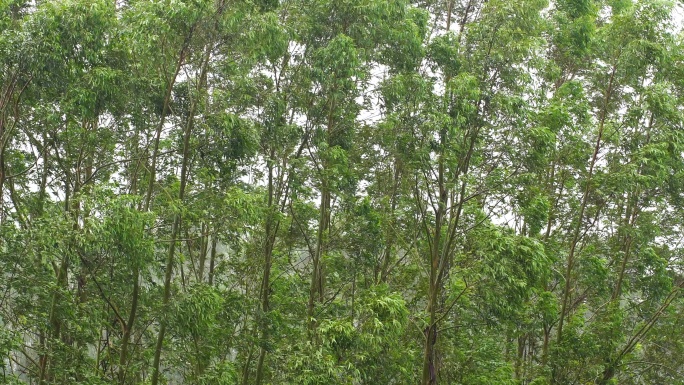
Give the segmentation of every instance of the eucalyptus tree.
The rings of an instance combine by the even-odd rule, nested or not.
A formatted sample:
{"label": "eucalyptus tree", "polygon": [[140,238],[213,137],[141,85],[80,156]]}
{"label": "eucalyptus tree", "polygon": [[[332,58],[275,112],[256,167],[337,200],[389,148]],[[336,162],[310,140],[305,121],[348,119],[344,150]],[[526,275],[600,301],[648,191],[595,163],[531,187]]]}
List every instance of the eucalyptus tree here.
{"label": "eucalyptus tree", "polygon": [[[681,154],[679,134],[683,117],[676,107],[677,94],[668,75],[672,38],[667,28],[671,13],[666,5],[646,2],[622,9],[616,9],[612,26],[622,31],[616,46],[623,69],[616,71],[616,78],[622,77],[624,85],[618,96],[627,112],[614,124],[621,129],[608,142],[612,153],[609,159],[610,177],[605,178],[610,190],[618,185],[618,191],[611,191],[617,198],[618,213],[609,220],[614,223],[614,234],[606,240],[611,243],[613,257],[607,260],[610,270],[610,303],[605,309],[607,314],[606,327],[612,334],[619,330],[626,333],[616,333],[614,341],[606,346],[608,354],[599,383],[610,383],[624,359],[628,357],[679,294],[681,283],[671,265],[669,246],[658,239],[679,226],[678,220],[657,214],[679,209],[673,203],[667,187],[681,168]],[[639,310],[631,318],[624,312],[627,308]],[[633,305],[626,308],[625,302]]]}
{"label": "eucalyptus tree", "polygon": [[[387,60],[390,47],[402,47],[403,42],[396,35],[395,23],[403,23],[407,13],[407,4],[400,2],[284,2],[283,12],[287,27],[293,30],[293,43],[285,58],[287,67],[273,69],[286,77],[278,78],[277,84],[283,84],[285,93],[275,94],[283,99],[271,103],[286,113],[290,126],[281,118],[282,129],[294,129],[300,124],[299,144],[290,150],[290,159],[283,160],[282,164],[300,162],[300,157],[308,155],[308,165],[283,179],[284,172],[290,172],[284,167],[279,167],[279,194],[290,189],[290,223],[303,238],[311,259],[311,275],[307,308],[309,338],[315,346],[324,343],[316,329],[327,322],[326,317],[338,311],[335,290],[326,295],[326,283],[332,284],[340,294],[354,277],[343,269],[331,268],[330,274],[326,273],[326,261],[334,266],[344,266],[348,250],[345,241],[347,229],[333,227],[335,223],[346,224],[347,209],[354,205],[357,175],[355,160],[359,154],[354,147],[354,141],[359,130],[362,92],[368,87],[367,79],[372,69]],[[270,186],[272,167],[268,165],[273,159],[266,157]],[[314,214],[318,217],[314,228],[310,229],[308,225]],[[318,199],[318,204],[312,207],[310,199]],[[268,273],[269,263],[265,262],[264,274]],[[330,20],[329,24],[321,24],[319,20]],[[269,292],[262,286],[262,295]],[[268,282],[265,274],[262,285]],[[328,277],[336,277],[328,283]]]}
{"label": "eucalyptus tree", "polygon": [[[40,344],[35,378],[40,382],[66,375],[60,362],[68,362],[83,344],[91,342],[95,337],[93,328],[78,334],[69,327],[89,317],[83,308],[67,311],[70,306],[82,305],[89,301],[88,290],[92,266],[81,253],[78,238],[89,212],[82,208],[82,197],[95,182],[108,178],[108,172],[95,168],[111,161],[114,133],[106,122],[106,116],[116,110],[114,88],[120,72],[120,50],[112,40],[116,22],[114,5],[104,2],[85,4],[81,2],[68,2],[63,4],[49,3],[23,15],[25,46],[17,50],[31,55],[33,63],[28,74],[35,86],[30,89],[32,106],[29,113],[15,116],[14,125],[21,130],[20,138],[25,144],[20,151],[34,158],[34,167],[26,167],[22,177],[11,183],[25,198],[14,200],[15,210],[24,230],[27,243],[35,240],[27,221],[50,223],[70,223],[71,235],[55,239],[50,255],[38,253],[34,262],[53,274],[55,285],[47,306],[43,311],[48,315],[47,327],[38,329]],[[55,211],[54,203],[46,197],[50,188],[61,197],[61,209]],[[31,182],[40,187],[36,198],[30,199]],[[17,114],[22,110],[15,106]],[[59,350],[65,355],[56,355]]]}
{"label": "eucalyptus tree", "polygon": [[[614,332],[627,324],[617,315],[628,298],[639,298],[645,307],[654,304],[642,294],[632,293],[617,301],[616,291],[621,291],[626,272],[632,271],[641,281],[645,275],[667,288],[673,271],[662,265],[664,259],[651,259],[658,255],[668,255],[654,229],[664,230],[668,225],[654,227],[642,222],[649,235],[640,239],[650,245],[645,249],[655,251],[647,265],[650,273],[626,268],[634,255],[624,251],[635,246],[636,228],[619,224],[630,222],[614,217],[613,206],[626,214],[628,190],[654,177],[634,173],[633,162],[645,156],[641,149],[651,148],[640,135],[649,124],[644,112],[649,110],[647,100],[656,93],[658,100],[668,100],[670,105],[677,104],[676,89],[663,80],[673,59],[665,52],[673,52],[668,33],[672,29],[667,23],[670,13],[664,4],[630,6],[613,4],[613,15],[602,19],[597,15],[601,5],[588,2],[560,2],[554,12],[553,23],[559,23],[553,33],[548,59],[542,68],[543,79],[536,97],[530,100],[538,110],[536,118],[541,126],[527,134],[536,144],[524,166],[529,172],[516,182],[525,187],[517,198],[521,213],[516,229],[524,234],[529,232],[535,217],[546,218],[547,222],[540,236],[548,254],[572,272],[559,280],[547,280],[540,300],[546,302],[541,325],[541,349],[537,352],[534,325],[518,343],[518,353],[529,358],[531,371],[522,379],[544,381],[552,331],[557,325],[556,338],[563,339],[564,332],[558,321],[572,319],[573,334],[565,342],[553,346],[552,368],[555,376],[561,375],[556,371],[597,381],[603,376],[611,377],[616,364],[607,364],[598,358],[607,353],[589,348],[597,341],[620,345],[621,335]],[[653,186],[631,203],[646,211],[665,212],[678,210]],[[661,161],[653,162],[668,168],[669,178],[661,174],[659,186],[669,186],[676,182],[678,154],[666,162],[667,152],[658,151]],[[652,326],[656,319],[643,320],[645,329],[639,327],[615,355],[624,357],[647,335],[641,333]],[[609,60],[597,58],[612,49],[622,53],[614,77],[591,66],[602,66]],[[596,141],[596,126],[604,113],[607,134]],[[562,291],[558,300],[549,296],[549,291],[557,289],[559,284],[571,284],[571,289]],[[678,127],[676,114],[667,113],[667,122],[662,129]],[[604,110],[607,87],[614,87],[608,109]],[[584,357],[582,370],[569,357]],[[631,177],[617,181],[624,166]],[[583,212],[583,218],[570,222],[566,218]],[[666,305],[675,298],[666,296],[658,305]],[[677,139],[668,139],[674,155]],[[641,218],[660,222],[639,210]],[[611,42],[607,35],[622,39],[619,43]],[[596,358],[596,366],[590,366],[588,356]],[[613,307],[608,313],[605,303],[613,301]],[[657,77],[661,83],[651,89],[651,84]],[[622,31],[614,36],[607,32],[613,29]],[[539,191],[530,181],[545,187]],[[566,317],[579,309],[581,315]],[[652,25],[643,20],[661,20]],[[632,35],[631,28],[642,29]],[[644,207],[656,204],[660,209]],[[557,307],[561,317],[553,315]],[[559,309],[566,300],[566,310]],[[559,382],[573,381],[566,377]],[[628,36],[640,36],[634,41]],[[667,220],[676,227],[676,221]]]}
{"label": "eucalyptus tree", "polygon": [[[468,277],[476,271],[480,257],[470,246],[478,238],[477,229],[486,227],[498,199],[505,199],[507,180],[517,172],[511,148],[506,145],[506,140],[512,140],[525,125],[525,106],[516,95],[527,91],[520,65],[534,56],[536,30],[540,31],[540,13],[546,4],[539,2],[499,3],[469,3],[469,10],[459,18],[453,15],[457,7],[453,1],[441,9],[445,16],[435,18],[437,34],[429,42],[426,62],[433,70],[432,84],[437,84],[438,93],[433,92],[434,86],[430,84],[409,89],[427,90],[416,127],[409,127],[410,159],[413,201],[421,223],[421,234],[416,246],[426,273],[424,336],[422,384],[437,383],[440,370],[436,357],[439,348],[449,346],[445,341],[439,344],[438,333],[443,321],[456,322],[465,316],[451,313],[464,295],[476,294],[481,284],[484,288],[487,279],[473,281]],[[532,265],[543,270],[544,262],[536,262]],[[501,167],[512,160],[512,166]],[[491,253],[503,252],[494,248]],[[486,263],[480,267],[491,268]]]}
{"label": "eucalyptus tree", "polygon": [[[163,211],[172,215],[164,273],[162,309],[169,308],[171,301],[174,269],[178,266],[181,271],[181,282],[184,292],[186,287],[183,263],[177,264],[176,250],[182,233],[186,235],[187,252],[198,283],[202,284],[210,235],[206,230],[197,235],[200,256],[193,255],[191,234],[195,231],[187,223],[183,232],[183,217],[196,219],[196,214],[188,214],[187,199],[199,193],[195,185],[204,182],[207,190],[213,188],[211,175],[199,174],[210,179],[196,179],[193,175],[195,166],[218,168],[220,186],[228,186],[237,177],[231,174],[241,159],[249,155],[252,140],[249,125],[229,107],[235,103],[214,90],[221,85],[222,76],[228,77],[227,81],[241,83],[240,77],[247,73],[253,56],[260,51],[255,36],[241,37],[245,23],[253,21],[251,4],[206,1],[186,4],[172,4],[172,12],[162,4],[140,3],[139,17],[152,16],[152,20],[167,26],[163,38],[171,41],[173,63],[169,72],[162,74],[164,95],[159,119],[153,141],[153,150],[144,209],[149,207],[156,183],[156,163],[167,122],[171,125],[168,138],[177,143],[173,149],[176,155],[168,159],[166,164],[171,167],[161,188],[166,194],[175,195],[171,200],[163,203]],[[158,383],[164,341],[168,320],[161,316],[152,369],[152,384]],[[191,378],[200,379],[211,362],[211,357],[203,354],[198,344],[202,333],[194,332],[194,367]],[[226,65],[228,70],[215,78],[210,78],[209,71]],[[197,134],[199,128],[201,133],[212,132],[217,143],[207,142],[207,138]],[[200,228],[209,229],[209,223],[200,221]],[[210,263],[209,278],[214,275],[212,259]],[[160,58],[164,64],[166,52],[162,52]],[[215,304],[207,302],[209,313]],[[248,106],[240,106],[236,112],[242,111]],[[214,229],[213,238],[217,237],[218,229]],[[205,163],[200,162],[204,156],[208,156]],[[181,73],[185,79],[179,82]],[[175,167],[181,169],[177,175]],[[215,209],[226,209],[222,205]]]}

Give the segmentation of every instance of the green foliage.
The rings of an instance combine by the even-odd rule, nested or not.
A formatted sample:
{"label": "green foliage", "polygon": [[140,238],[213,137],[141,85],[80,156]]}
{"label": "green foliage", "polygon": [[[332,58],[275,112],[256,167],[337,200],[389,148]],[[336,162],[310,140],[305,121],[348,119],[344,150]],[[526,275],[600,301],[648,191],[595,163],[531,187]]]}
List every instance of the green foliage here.
{"label": "green foliage", "polygon": [[0,384],[323,384],[535,384],[684,384],[684,360],[681,239],[684,179],[684,73],[680,5],[662,0],[488,0],[425,2],[398,0],[119,0],[0,0]]}

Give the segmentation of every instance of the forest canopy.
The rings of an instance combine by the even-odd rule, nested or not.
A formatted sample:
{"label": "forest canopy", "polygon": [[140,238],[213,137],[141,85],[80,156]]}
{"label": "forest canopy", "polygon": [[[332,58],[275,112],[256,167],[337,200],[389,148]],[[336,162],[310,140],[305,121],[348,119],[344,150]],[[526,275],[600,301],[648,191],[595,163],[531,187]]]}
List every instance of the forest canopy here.
{"label": "forest canopy", "polygon": [[684,384],[684,3],[659,0],[0,0],[0,384],[397,385],[585,385]]}

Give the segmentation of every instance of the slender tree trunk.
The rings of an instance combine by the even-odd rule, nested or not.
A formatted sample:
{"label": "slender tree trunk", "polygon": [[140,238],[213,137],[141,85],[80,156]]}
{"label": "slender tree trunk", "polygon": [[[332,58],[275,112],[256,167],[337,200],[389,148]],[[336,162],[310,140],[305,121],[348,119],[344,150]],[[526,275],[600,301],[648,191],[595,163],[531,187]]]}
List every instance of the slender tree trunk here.
{"label": "slender tree trunk", "polygon": [[210,258],[208,276],[208,284],[213,287],[214,279],[214,273],[215,265],[217,250],[217,245],[218,239],[216,234],[212,235],[211,245]]}
{"label": "slender tree trunk", "polygon": [[[386,245],[380,270],[380,275],[379,282],[376,276],[376,282],[387,283],[392,261],[394,243],[395,237],[394,228],[390,228],[387,237],[387,245]],[[399,185],[400,177],[399,161],[395,159],[394,166],[393,186],[390,206],[390,226],[395,226],[394,222],[397,200],[397,193]]]}
{"label": "slender tree trunk", "polygon": [[611,96],[616,67],[613,67],[612,72],[605,96],[604,105],[601,114],[596,142],[591,160],[588,174],[578,216],[577,222],[575,225],[567,261],[565,275],[565,283],[562,300],[562,307],[560,315],[557,336],[558,343],[562,342],[564,321],[566,316],[569,303],[569,299],[571,295],[572,275],[575,259],[575,254],[581,233],[584,216],[588,202],[591,188],[591,182],[601,146],[609,101]]}
{"label": "slender tree trunk", "polygon": [[[444,182],[444,157],[440,155],[439,173],[438,177],[439,193],[439,201],[435,219],[435,227],[432,236],[432,243],[430,261],[430,271],[428,297],[428,305],[427,309],[429,316],[429,325],[425,332],[422,385],[431,385],[436,384],[437,378],[437,369],[435,366],[435,347],[437,340],[437,309],[441,292],[441,283],[439,277],[441,251],[442,241],[441,242],[442,225],[447,204],[448,195]],[[445,142],[443,133],[442,144]]]}
{"label": "slender tree trunk", "polygon": [[[442,235],[442,227],[445,217],[449,196],[449,192],[445,183],[445,167],[444,153],[447,141],[447,134],[446,129],[442,129],[440,135],[440,152],[438,162],[438,205],[435,215],[435,225],[432,240],[430,260],[430,272],[427,309],[429,316],[429,324],[424,332],[425,336],[423,359],[422,385],[433,385],[437,383],[436,350],[437,339],[438,317],[437,309],[441,295],[442,279],[444,275],[442,270],[445,266],[444,261]],[[450,31],[454,0],[447,0],[446,31]],[[448,75],[445,79],[445,85],[449,84],[450,78]]]}
{"label": "slender tree trunk", "polygon": [[541,359],[542,366],[545,366],[547,362],[548,358],[548,351],[550,339],[550,336],[551,326],[544,325],[543,328],[544,337],[543,341],[542,350],[542,361]]}
{"label": "slender tree trunk", "polygon": [[[0,224],[3,224],[5,219],[6,213],[4,209],[4,187],[6,175],[5,155],[4,154],[5,150],[3,146],[0,149]],[[4,131],[3,127],[2,116],[0,116],[0,142],[4,136]],[[2,112],[0,110],[0,115]]]}
{"label": "slender tree trunk", "polygon": [[139,280],[140,276],[139,268],[137,266],[133,272],[133,287],[131,307],[128,319],[124,327],[124,333],[122,338],[119,362],[119,367],[118,378],[121,385],[125,385],[128,355],[128,348],[134,324],[135,324],[138,302],[140,288],[140,284]]}
{"label": "slender tree trunk", "polygon": [[268,170],[268,210],[265,227],[264,256],[264,263],[261,290],[261,313],[257,318],[260,326],[261,344],[257,366],[255,384],[261,385],[264,377],[264,364],[267,353],[267,350],[264,345],[268,339],[268,313],[270,309],[269,301],[270,297],[270,276],[272,264],[272,256],[275,239],[274,228],[274,216],[272,211],[274,207],[273,201],[274,195],[273,166],[269,163]]}
{"label": "slender tree trunk", "polygon": [[181,68],[185,60],[187,46],[184,46],[179,55],[178,62],[177,60],[175,71],[167,86],[161,113],[160,120],[156,128],[152,154],[149,179],[144,206],[144,211],[148,211],[153,193],[154,185],[156,181],[156,165],[159,155],[159,147],[161,135],[169,110],[172,91]]}
{"label": "slender tree trunk", "polygon": [[242,376],[242,380],[241,385],[248,385],[249,381],[250,368],[250,364],[253,356],[253,351],[250,347],[249,350],[248,355],[247,357],[244,366],[243,364]]}
{"label": "slender tree trunk", "polygon": [[[331,215],[330,211],[331,195],[329,181],[327,173],[329,168],[328,161],[322,156],[321,167],[321,179],[319,217],[316,246],[312,261],[313,265],[307,311],[309,337],[313,340],[315,330],[317,323],[314,318],[315,302],[323,302],[324,286],[323,269],[322,260],[327,251],[329,227]],[[326,137],[329,143],[334,126],[333,112],[335,104],[332,100],[328,113],[326,132]]]}
{"label": "slender tree trunk", "polygon": [[[562,303],[557,332],[557,343],[560,344],[563,338],[563,330],[565,318],[569,309],[572,286],[572,277],[575,261],[575,255],[582,231],[585,213],[589,199],[594,171],[598,158],[601,147],[606,118],[608,113],[608,107],[612,92],[614,79],[617,68],[613,66],[609,82],[605,93],[604,102],[600,117],[597,137],[592,156],[579,211],[576,223],[574,228],[566,265],[565,276],[565,283],[562,296]],[[552,371],[552,384],[560,384],[561,379],[558,378],[556,366]]]}
{"label": "slender tree trunk", "polygon": [[[201,245],[199,254],[198,258],[197,277],[197,282],[204,282],[206,258],[208,250],[209,237],[208,232],[209,227],[206,223],[202,223],[201,229],[202,231]],[[203,234],[207,234],[206,236]]]}
{"label": "slender tree trunk", "polygon": [[[186,47],[183,47],[179,55],[174,73],[169,82],[166,89],[159,123],[156,128],[151,161],[151,166],[149,172],[149,179],[145,197],[142,208],[144,212],[149,211],[151,205],[156,177],[156,166],[159,155],[159,147],[161,132],[165,123],[167,115],[170,109],[170,102],[172,90],[184,61]],[[140,270],[136,267],[133,272],[133,278],[131,306],[128,321],[124,327],[124,333],[122,337],[119,359],[119,366],[118,379],[120,384],[125,384],[126,374],[126,367],[128,359],[128,348],[136,318],[140,288]],[[156,375],[156,368],[153,377]]]}
{"label": "slender tree trunk", "polygon": [[330,193],[325,175],[322,183],[320,203],[320,211],[317,236],[316,248],[313,257],[313,265],[310,288],[308,307],[309,330],[311,339],[314,333],[313,333],[317,323],[314,318],[315,303],[318,301],[323,302],[323,276],[322,259],[326,252],[326,247],[329,227],[330,215],[329,209],[330,201]]}
{"label": "slender tree trunk", "polygon": [[[162,305],[165,309],[170,301],[171,291],[171,283],[175,261],[175,249],[181,225],[181,213],[176,213],[174,219],[171,235],[170,244],[166,261],[163,298]],[[165,320],[162,318],[156,342],[153,367],[152,385],[157,385],[159,378],[159,369],[162,347],[167,325]],[[189,140],[190,124],[188,124],[184,135],[183,164],[181,172],[181,185],[179,195],[179,201],[183,200],[187,177],[187,172],[189,153]]]}
{"label": "slender tree trunk", "polygon": [[[193,99],[188,114],[188,120],[185,127],[183,135],[182,160],[180,182],[180,187],[178,195],[178,201],[182,203],[184,199],[187,183],[189,171],[190,149],[190,139],[194,124],[194,116],[196,112],[197,105],[197,101]],[[180,231],[182,216],[180,212],[175,214],[173,223],[169,248],[166,261],[164,287],[164,292],[162,302],[164,309],[168,306],[171,294],[171,282],[175,260],[175,251],[176,245]],[[155,350],[153,366],[152,385],[157,385],[159,380],[159,370],[161,353],[167,325],[165,319],[161,319]],[[206,58],[201,68],[199,79],[203,79],[207,68],[208,58]],[[198,89],[204,85],[200,82]],[[211,54],[208,49],[206,55]]]}
{"label": "slender tree trunk", "polygon": [[525,356],[527,340],[527,335],[522,335],[524,336],[520,336],[516,339],[517,347],[517,352],[516,357],[514,363],[514,371],[515,377],[518,381],[522,381],[524,377],[523,372],[523,365],[525,361]]}
{"label": "slender tree trunk", "polygon": [[58,303],[61,297],[59,290],[67,287],[68,283],[67,277],[68,271],[68,262],[66,258],[63,258],[57,273],[57,291],[53,294],[50,307],[49,320],[49,331],[48,336],[45,340],[45,346],[42,348],[46,351],[41,355],[40,360],[41,366],[39,372],[39,384],[44,385],[49,378],[49,352],[51,349],[50,343],[60,338],[61,334],[61,324],[57,312]]}

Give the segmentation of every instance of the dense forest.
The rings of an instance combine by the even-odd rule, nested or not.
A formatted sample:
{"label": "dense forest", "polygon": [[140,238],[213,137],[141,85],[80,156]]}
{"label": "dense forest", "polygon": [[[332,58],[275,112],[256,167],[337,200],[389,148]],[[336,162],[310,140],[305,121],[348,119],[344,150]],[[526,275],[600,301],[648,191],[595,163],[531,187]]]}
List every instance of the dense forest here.
{"label": "dense forest", "polygon": [[0,384],[382,385],[387,384],[537,385],[684,384],[684,3],[659,0],[0,0]]}

